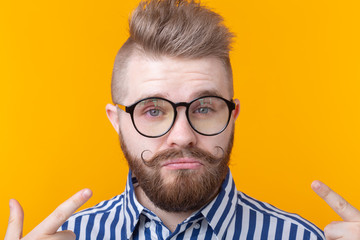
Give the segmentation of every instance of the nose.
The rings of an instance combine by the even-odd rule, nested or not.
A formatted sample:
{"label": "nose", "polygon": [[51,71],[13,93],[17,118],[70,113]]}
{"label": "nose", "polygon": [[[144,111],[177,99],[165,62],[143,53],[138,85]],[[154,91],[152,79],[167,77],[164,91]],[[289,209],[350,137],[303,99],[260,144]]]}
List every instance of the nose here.
{"label": "nose", "polygon": [[178,107],[177,112],[177,116],[175,120],[174,124],[170,130],[167,135],[167,144],[171,147],[184,147],[193,146],[196,144],[197,138],[196,133],[192,128],[189,123],[187,119],[185,111],[187,109],[184,107]]}

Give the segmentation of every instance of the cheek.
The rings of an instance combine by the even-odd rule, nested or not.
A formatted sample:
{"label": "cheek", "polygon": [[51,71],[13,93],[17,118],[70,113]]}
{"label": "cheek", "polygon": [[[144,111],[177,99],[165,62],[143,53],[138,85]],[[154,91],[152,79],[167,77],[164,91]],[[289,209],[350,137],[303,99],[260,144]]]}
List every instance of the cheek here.
{"label": "cheek", "polygon": [[126,145],[127,149],[132,156],[136,156],[137,154],[137,150],[138,144],[135,143],[142,143],[136,138],[139,138],[138,135],[140,136],[137,132],[133,125],[129,115],[129,117],[123,114],[124,115],[120,115],[119,122],[119,128],[120,138],[122,138],[122,142]]}
{"label": "cheek", "polygon": [[130,120],[130,125],[128,121],[122,121],[122,123],[120,126],[121,135],[123,139],[123,141],[126,145],[127,149],[131,155],[137,158],[139,158],[140,157],[142,152],[146,150],[150,151],[152,153],[156,153],[160,145],[159,140],[161,139],[152,138],[148,138],[143,136],[138,133],[132,124],[131,119]]}
{"label": "cheek", "polygon": [[207,151],[212,154],[217,155],[218,148],[216,147],[222,147],[220,148],[224,149],[227,147],[229,140],[229,136],[224,132],[220,134],[215,136],[201,136],[198,141],[197,146],[198,147],[202,149]]}
{"label": "cheek", "polygon": [[230,122],[226,129],[221,133],[218,135],[211,137],[205,137],[205,139],[202,139],[205,143],[208,142],[207,147],[212,149],[209,150],[216,148],[218,146],[222,147],[225,151],[229,145],[230,141],[232,141],[234,129],[234,126],[232,122]]}

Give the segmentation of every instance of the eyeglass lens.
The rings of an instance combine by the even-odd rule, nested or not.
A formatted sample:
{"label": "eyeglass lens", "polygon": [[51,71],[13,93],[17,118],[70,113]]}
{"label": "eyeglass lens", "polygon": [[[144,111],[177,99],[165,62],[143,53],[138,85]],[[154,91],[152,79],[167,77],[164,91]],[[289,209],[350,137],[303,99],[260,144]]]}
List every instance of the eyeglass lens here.
{"label": "eyeglass lens", "polygon": [[[141,101],[134,107],[133,117],[134,123],[139,132],[148,136],[158,136],[163,134],[171,128],[174,121],[175,114],[175,110],[171,102],[157,98],[152,98]],[[195,100],[190,105],[187,114],[188,120],[193,128],[200,133],[208,135],[215,134],[223,130],[227,126],[229,115],[229,109],[226,102],[223,99],[215,97],[205,97]]]}

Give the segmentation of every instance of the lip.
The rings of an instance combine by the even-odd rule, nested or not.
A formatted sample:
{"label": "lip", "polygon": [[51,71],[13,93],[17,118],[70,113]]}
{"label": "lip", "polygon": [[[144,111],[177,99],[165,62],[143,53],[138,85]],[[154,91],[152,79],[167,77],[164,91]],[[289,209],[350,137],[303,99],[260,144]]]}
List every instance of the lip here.
{"label": "lip", "polygon": [[173,170],[186,169],[197,169],[204,165],[198,160],[191,158],[177,158],[179,159],[174,159],[166,161],[162,166],[162,167]]}

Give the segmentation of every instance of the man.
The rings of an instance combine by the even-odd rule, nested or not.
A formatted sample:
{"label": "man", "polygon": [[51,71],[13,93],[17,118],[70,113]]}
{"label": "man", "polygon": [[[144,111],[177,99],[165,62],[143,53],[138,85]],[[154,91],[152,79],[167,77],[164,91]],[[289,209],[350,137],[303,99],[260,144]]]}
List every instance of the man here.
{"label": "man", "polygon": [[[324,239],[323,231],[297,215],[284,212],[268,204],[256,200],[236,190],[228,165],[233,142],[234,124],[240,110],[239,100],[233,98],[232,74],[229,56],[230,45],[233,36],[224,25],[220,16],[195,2],[168,0],[142,2],[134,12],[130,21],[130,36],[118,53],[115,61],[112,83],[112,96],[114,105],[106,105],[107,116],[118,133],[122,149],[130,167],[125,193],[71,216],[91,195],[91,191],[87,189],[81,191],[57,208],[54,212],[23,239],[76,239],[102,239]],[[347,222],[332,223],[324,233],[328,239],[355,239],[359,234],[360,213],[325,185],[315,180],[312,187]],[[23,213],[18,201],[10,200],[10,220],[5,240],[21,239]]]}

